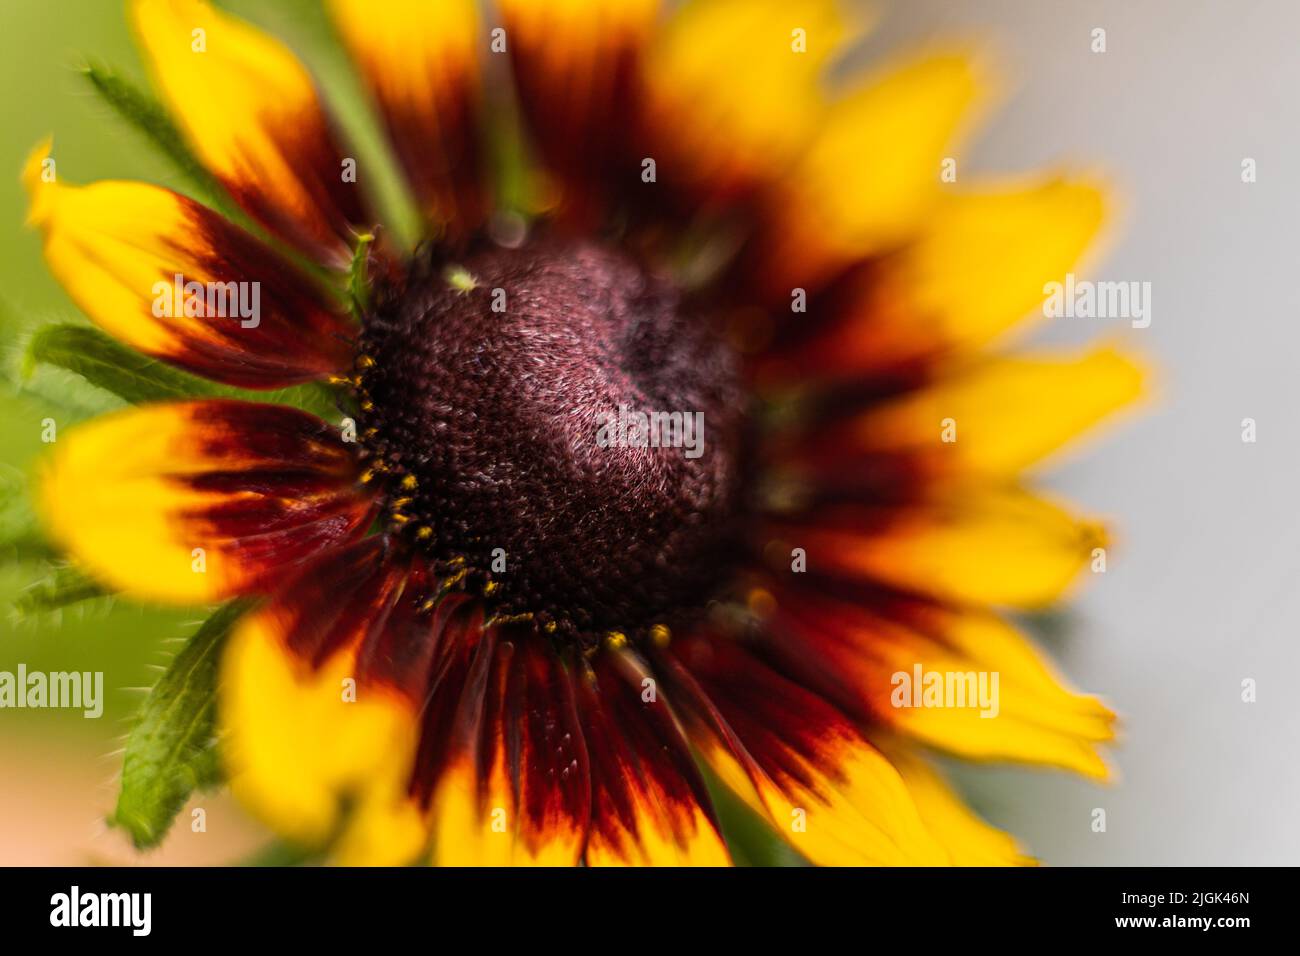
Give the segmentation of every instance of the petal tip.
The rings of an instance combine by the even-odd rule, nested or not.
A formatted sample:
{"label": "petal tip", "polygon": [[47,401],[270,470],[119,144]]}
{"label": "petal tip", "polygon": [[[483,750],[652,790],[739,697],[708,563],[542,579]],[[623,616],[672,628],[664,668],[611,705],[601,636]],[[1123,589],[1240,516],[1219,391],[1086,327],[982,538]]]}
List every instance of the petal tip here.
{"label": "petal tip", "polygon": [[30,226],[39,226],[44,224],[50,216],[54,189],[56,182],[53,173],[54,168],[51,156],[53,140],[51,136],[46,136],[36,144],[29,154],[23,165],[20,180],[28,195],[29,201],[26,223]]}

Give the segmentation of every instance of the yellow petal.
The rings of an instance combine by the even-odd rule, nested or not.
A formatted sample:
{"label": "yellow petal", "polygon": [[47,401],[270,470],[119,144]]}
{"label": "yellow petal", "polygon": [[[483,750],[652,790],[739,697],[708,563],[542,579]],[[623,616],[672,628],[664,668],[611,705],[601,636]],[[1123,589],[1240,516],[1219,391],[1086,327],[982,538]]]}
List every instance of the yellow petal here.
{"label": "yellow petal", "polygon": [[438,865],[475,866],[533,865],[540,866],[572,866],[580,859],[590,814],[591,797],[586,755],[574,711],[569,676],[553,649],[538,642],[497,642],[493,632],[488,632],[470,671],[458,686],[445,680],[433,694],[460,692],[458,714],[448,732],[450,759],[438,771],[428,811],[433,830],[433,862]]}
{"label": "yellow petal", "polygon": [[663,696],[645,696],[649,674],[630,652],[605,651],[589,679],[579,682],[579,705],[592,779],[592,820],[584,857],[589,866],[728,866],[731,861],[709,803],[708,795],[676,718]]}
{"label": "yellow petal", "polygon": [[1024,854],[1013,837],[989,825],[975,815],[953,791],[931,763],[904,745],[886,749],[890,761],[898,771],[927,828],[948,855],[955,866],[1016,866],[1033,865],[1035,861]]}
{"label": "yellow petal", "polygon": [[548,832],[545,838],[530,846],[520,835],[518,808],[509,785],[502,761],[506,753],[503,746],[495,755],[486,780],[467,758],[460,758],[442,772],[434,792],[429,816],[433,822],[433,864],[440,866],[573,866],[580,857],[584,832],[567,826]]}
{"label": "yellow petal", "polygon": [[861,531],[826,528],[805,533],[808,562],[843,573],[864,575],[901,588],[953,601],[1030,608],[1045,606],[1060,597],[1106,539],[1100,524],[1078,521],[1056,505],[1017,489],[963,487],[942,490],[933,500],[898,513],[878,529]]}
{"label": "yellow petal", "polygon": [[1117,351],[1108,347],[1078,356],[997,358],[978,364],[968,371],[872,409],[830,439],[850,451],[919,453],[942,470],[1012,475],[1046,457],[1117,410],[1133,402],[1142,392],[1142,369]]}
{"label": "yellow petal", "polygon": [[143,352],[218,381],[250,388],[276,388],[327,375],[349,363],[348,327],[314,284],[262,243],[208,209],[174,192],[144,183],[109,181],[74,187],[47,173],[48,141],[31,153],[22,176],[30,197],[29,223],[41,229],[45,257],[53,274],[87,316],[113,336]]}
{"label": "yellow petal", "polygon": [[948,858],[925,827],[899,773],[834,707],[724,638],[692,638],[674,642],[671,652],[680,663],[664,679],[698,682],[695,695],[678,686],[675,695],[693,745],[720,779],[751,807],[768,818],[778,833],[805,857],[820,865],[944,865]]}
{"label": "yellow petal", "polygon": [[1070,770],[1095,779],[1105,779],[1109,772],[1099,747],[1114,738],[1114,716],[1097,698],[1072,691],[1029,640],[995,614],[974,610],[956,611],[927,602],[900,602],[885,612],[814,595],[794,593],[781,603],[782,628],[792,636],[790,647],[817,659],[819,671],[867,708],[873,723],[892,728],[900,735],[969,759],[1011,761]]}
{"label": "yellow petal", "polygon": [[1041,318],[1048,282],[1064,282],[1065,275],[1076,267],[1103,225],[1104,195],[1097,185],[1083,180],[1055,179],[1036,185],[1015,184],[951,196],[938,206],[924,234],[882,267],[861,301],[853,341],[838,342],[835,347],[869,367],[952,348],[976,349],[1035,313]]}
{"label": "yellow petal", "polygon": [[893,247],[922,230],[924,217],[941,198],[940,161],[948,155],[984,84],[982,72],[971,54],[944,51],[919,57],[888,69],[836,104],[820,125],[808,148],[774,193],[768,216],[771,225],[758,241],[765,246],[766,284],[788,296],[790,287],[814,285],[844,265]]}
{"label": "yellow petal", "polygon": [[1114,716],[1098,699],[1073,692],[1049,667],[1042,656],[1023,635],[994,615],[971,613],[950,615],[928,636],[915,632],[882,639],[890,642],[885,654],[895,673],[913,674],[917,663],[924,673],[997,675],[996,709],[987,717],[979,707],[911,707],[880,709],[883,716],[902,733],[969,759],[1005,760],[1063,768],[1097,780],[1106,780],[1111,772],[1099,753],[1099,745],[1114,739]]}
{"label": "yellow petal", "polygon": [[365,221],[357,183],[344,182],[343,159],[308,72],[284,44],[241,20],[217,11],[203,0],[132,0],[130,10],[144,56],[166,101],[199,157],[252,217],[320,261],[342,267],[349,262],[350,225]]}
{"label": "yellow petal", "polygon": [[478,79],[480,46],[486,41],[473,0],[387,0],[381,4],[366,0],[330,0],[330,11],[339,32],[372,93],[403,168],[433,220],[459,234],[480,224],[484,209],[478,138],[479,110]]}
{"label": "yellow petal", "polygon": [[704,740],[700,754],[711,769],[756,812],[768,819],[784,841],[817,866],[946,866],[949,858],[936,834],[928,830],[909,791],[892,764],[863,742],[850,743],[837,749],[829,771],[792,756],[788,767],[802,779],[784,778],[780,784],[762,772],[751,780],[731,750],[713,740]]}
{"label": "yellow petal", "polygon": [[[335,841],[335,855],[340,863],[394,865],[415,861],[428,838],[422,815],[406,792],[418,731],[417,711],[405,696],[371,685],[359,686],[354,700],[345,695],[346,681],[357,679],[356,645],[342,648],[314,669],[286,647],[283,625],[273,607],[246,617],[232,634],[222,662],[219,711],[223,731],[222,748],[235,795],[282,836],[303,846],[318,847]],[[350,801],[352,813],[344,821],[344,808]]]}
{"label": "yellow petal", "polygon": [[344,541],[363,529],[371,505],[357,493],[352,456],[334,428],[310,415],[288,407],[219,400],[142,406],[105,416],[60,435],[41,477],[40,504],[50,535],[95,576],[132,597],[176,603],[207,603],[262,589],[326,546]]}
{"label": "yellow petal", "polygon": [[942,847],[927,830],[913,800],[894,766],[862,740],[843,739],[829,743],[828,751],[834,754],[831,774],[796,759],[792,766],[809,783],[803,784],[792,777],[781,787],[765,782],[759,785],[765,806],[788,843],[817,865],[942,865],[947,861]]}
{"label": "yellow petal", "polygon": [[656,41],[647,65],[650,104],[662,179],[720,192],[754,185],[788,167],[820,122],[825,105],[819,78],[827,63],[851,32],[836,3],[826,0],[703,0],[681,6]]}

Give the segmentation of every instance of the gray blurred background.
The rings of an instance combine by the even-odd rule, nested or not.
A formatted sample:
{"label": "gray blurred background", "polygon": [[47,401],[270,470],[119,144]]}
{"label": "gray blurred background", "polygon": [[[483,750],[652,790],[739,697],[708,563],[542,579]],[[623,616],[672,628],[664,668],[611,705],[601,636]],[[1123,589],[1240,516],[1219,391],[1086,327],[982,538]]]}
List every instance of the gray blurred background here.
{"label": "gray blurred background", "polygon": [[[1300,3],[1198,0],[912,0],[889,6],[865,53],[953,33],[989,39],[1013,73],[1011,96],[959,162],[962,173],[1094,162],[1119,184],[1127,209],[1109,252],[1088,278],[1152,282],[1152,323],[1146,330],[1113,320],[1058,319],[1037,338],[1068,342],[1118,334],[1158,367],[1158,393],[1148,410],[1048,475],[1051,486],[1118,527],[1107,573],[1088,579],[1066,632],[1050,645],[1075,684],[1103,695],[1124,718],[1117,785],[1100,789],[1059,775],[983,769],[959,773],[974,802],[994,821],[1014,830],[1045,862],[1059,864],[1300,864],[1300,694],[1300,517],[1296,489],[1300,479],[1300,294],[1296,281],[1300,247],[1300,52]],[[1107,809],[1107,833],[1091,832],[1093,807]],[[1106,29],[1107,53],[1090,52],[1092,29]],[[1242,443],[1241,420],[1258,422],[1257,443]],[[1241,680],[1257,681],[1257,703],[1241,702]],[[1256,159],[1257,182],[1241,183],[1241,161]]]}

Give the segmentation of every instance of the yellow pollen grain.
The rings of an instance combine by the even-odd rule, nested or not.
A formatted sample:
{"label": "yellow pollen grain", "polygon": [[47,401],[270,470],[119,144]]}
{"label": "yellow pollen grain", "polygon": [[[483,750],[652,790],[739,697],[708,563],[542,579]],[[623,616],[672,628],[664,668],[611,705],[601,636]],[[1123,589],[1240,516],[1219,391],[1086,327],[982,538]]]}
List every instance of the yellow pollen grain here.
{"label": "yellow pollen grain", "polygon": [[650,638],[654,645],[660,648],[664,648],[668,646],[671,640],[671,632],[669,628],[662,624],[654,624],[650,630]]}
{"label": "yellow pollen grain", "polygon": [[415,476],[408,474],[401,479],[400,486],[403,490],[414,490],[417,486],[418,482]]}
{"label": "yellow pollen grain", "polygon": [[611,631],[606,636],[606,646],[611,650],[617,651],[622,649],[627,646],[628,641],[626,635],[618,631]]}
{"label": "yellow pollen grain", "polygon": [[459,266],[453,266],[448,268],[446,275],[447,282],[455,289],[462,294],[467,293],[476,288],[478,284],[476,278],[463,267]]}
{"label": "yellow pollen grain", "polygon": [[420,526],[415,533],[415,537],[419,540],[426,540],[432,537],[433,532],[431,528],[427,526]]}

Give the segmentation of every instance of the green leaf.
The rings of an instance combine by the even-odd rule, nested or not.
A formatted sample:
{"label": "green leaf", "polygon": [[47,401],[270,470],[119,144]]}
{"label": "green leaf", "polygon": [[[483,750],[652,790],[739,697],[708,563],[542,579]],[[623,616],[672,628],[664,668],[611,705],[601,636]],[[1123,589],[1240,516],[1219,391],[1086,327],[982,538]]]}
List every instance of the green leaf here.
{"label": "green leaf", "polygon": [[125,403],[117,396],[93,385],[77,374],[53,365],[43,364],[27,370],[25,375],[16,370],[6,369],[3,377],[15,396],[28,399],[42,416],[54,418],[59,427],[70,425],[122,408]]}
{"label": "green leaf", "polygon": [[28,378],[39,364],[47,364],[73,372],[95,386],[131,403],[184,400],[189,398],[222,397],[291,405],[333,421],[338,415],[338,399],[335,392],[322,383],[308,383],[274,391],[260,392],[224,386],[179,370],[127,347],[99,329],[71,324],[45,326],[32,336],[24,357],[23,375]]}
{"label": "green leaf", "polygon": [[23,374],[28,377],[38,363],[46,363],[74,372],[92,384],[132,403],[181,399],[195,395],[214,394],[214,386],[135,351],[95,328],[64,324],[44,327],[32,336],[25,355]]}
{"label": "green leaf", "polygon": [[108,593],[103,586],[76,567],[65,565],[53,569],[46,577],[31,584],[19,596],[13,606],[20,615],[36,614],[51,611],[84,601],[104,596]]}
{"label": "green leaf", "polygon": [[57,411],[59,425],[69,424],[121,407],[123,402],[115,395],[91,384],[84,378],[57,366],[35,362],[30,356],[31,324],[0,297],[0,324],[22,331],[11,339],[0,358],[0,381],[16,395],[32,401],[41,413]]}
{"label": "green leaf", "polygon": [[220,652],[234,624],[248,606],[244,601],[230,602],[211,616],[181,651],[147,697],[138,722],[129,735],[124,756],[119,800],[108,822],[126,829],[138,849],[155,847],[165,835],[174,818],[194,790],[212,786],[220,780],[214,740],[216,680]]}
{"label": "green leaf", "polygon": [[93,88],[116,112],[160,149],[203,198],[228,216],[246,223],[246,217],[228,199],[224,190],[192,152],[165,109],[152,97],[106,66],[91,62],[84,67],[83,73]]}

